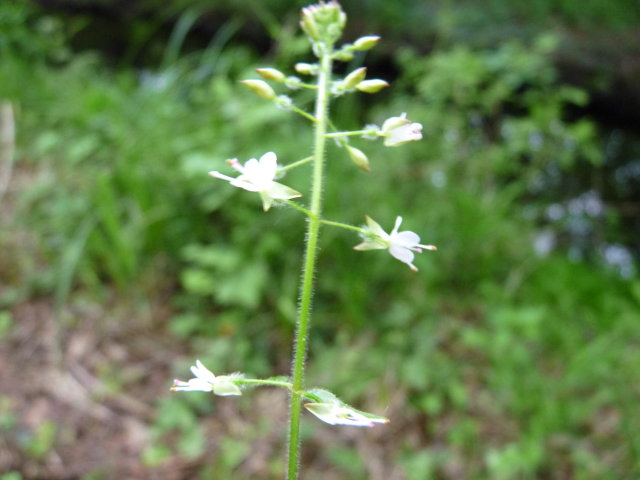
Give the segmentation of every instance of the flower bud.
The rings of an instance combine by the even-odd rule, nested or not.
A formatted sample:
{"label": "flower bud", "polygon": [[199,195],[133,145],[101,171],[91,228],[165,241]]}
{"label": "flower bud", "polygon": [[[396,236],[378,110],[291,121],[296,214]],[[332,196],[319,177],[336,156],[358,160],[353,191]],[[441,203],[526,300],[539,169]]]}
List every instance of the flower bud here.
{"label": "flower bud", "polygon": [[352,60],[354,56],[352,52],[349,48],[344,48],[334,54],[335,59],[336,59],[340,61],[347,62]]}
{"label": "flower bud", "polygon": [[373,79],[371,80],[365,80],[357,84],[357,85],[354,87],[360,91],[371,94],[376,93],[382,89],[390,85],[385,81],[380,79]]}
{"label": "flower bud", "polygon": [[283,73],[276,69],[272,68],[257,68],[256,71],[258,73],[266,80],[280,82],[284,81],[286,77]]}
{"label": "flower bud", "polygon": [[265,82],[261,80],[244,80],[240,82],[246,86],[261,98],[269,100],[273,99],[276,95],[273,89]]}
{"label": "flower bud", "polygon": [[347,145],[346,147],[350,157],[354,164],[360,168],[365,171],[370,172],[370,166],[367,155],[360,150],[354,147]]}
{"label": "flower bud", "polygon": [[320,41],[330,45],[334,44],[336,40],[340,37],[346,23],[346,16],[337,1],[333,0],[327,3],[322,1],[317,4],[311,5],[302,9],[301,27],[312,41]]}
{"label": "flower bud", "polygon": [[312,64],[300,62],[295,64],[294,69],[299,73],[305,75],[316,75],[318,70],[318,65],[316,64]]}
{"label": "flower bud", "polygon": [[319,33],[317,24],[311,10],[312,6],[310,6],[302,9],[302,18],[300,24],[301,28],[307,35],[310,39],[315,40],[319,40]]}
{"label": "flower bud", "polygon": [[372,48],[377,44],[380,39],[380,36],[365,36],[356,40],[353,45],[353,49],[356,50],[363,51],[368,50]]}
{"label": "flower bud", "polygon": [[348,74],[345,78],[342,83],[342,89],[348,90],[354,88],[364,80],[366,76],[366,67],[361,67]]}

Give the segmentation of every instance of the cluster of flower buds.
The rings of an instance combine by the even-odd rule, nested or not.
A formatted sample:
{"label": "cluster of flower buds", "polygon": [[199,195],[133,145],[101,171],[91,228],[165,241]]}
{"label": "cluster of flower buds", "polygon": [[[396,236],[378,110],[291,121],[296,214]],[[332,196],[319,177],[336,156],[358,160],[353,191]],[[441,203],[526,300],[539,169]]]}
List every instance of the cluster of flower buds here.
{"label": "cluster of flower buds", "polygon": [[346,22],[346,15],[337,1],[333,0],[326,3],[322,1],[317,4],[311,5],[302,9],[302,15],[300,24],[303,30],[313,43],[323,43],[330,46],[334,44],[341,36]]}
{"label": "cluster of flower buds", "polygon": [[[371,35],[360,37],[352,43],[347,43],[336,51],[331,50],[333,43],[339,39],[345,24],[346,17],[337,1],[332,0],[328,2],[320,2],[302,9],[301,26],[313,45],[322,43],[330,48],[332,59],[347,61],[353,58],[353,52],[370,50],[379,42],[380,36]],[[422,139],[422,124],[410,121],[404,113],[399,116],[388,118],[380,127],[372,125],[359,132],[341,132],[328,135],[335,138],[339,146],[344,148],[352,162],[359,168],[365,171],[371,171],[369,159],[363,151],[349,144],[348,137],[359,133],[366,138],[375,138],[384,137],[384,146],[396,146]],[[291,89],[308,88],[317,88],[316,86],[304,83],[298,77],[288,76],[280,70],[271,67],[255,69],[262,79],[250,79],[242,81],[244,85],[261,98],[273,101],[279,109],[293,110],[313,120],[313,116],[304,112],[295,106],[292,99],[285,95],[277,95],[272,86],[268,82],[280,83]],[[390,85],[382,79],[367,79],[367,67],[360,67],[349,73],[343,79],[331,81],[331,93],[336,96],[351,92],[358,91],[371,94],[376,93]],[[310,76],[317,75],[319,71],[319,65],[315,63],[297,63],[294,68],[298,74]],[[261,193],[266,211],[271,205],[270,199],[285,199],[295,198],[280,191],[273,190],[269,193]],[[211,174],[220,178],[229,179],[216,172]]]}

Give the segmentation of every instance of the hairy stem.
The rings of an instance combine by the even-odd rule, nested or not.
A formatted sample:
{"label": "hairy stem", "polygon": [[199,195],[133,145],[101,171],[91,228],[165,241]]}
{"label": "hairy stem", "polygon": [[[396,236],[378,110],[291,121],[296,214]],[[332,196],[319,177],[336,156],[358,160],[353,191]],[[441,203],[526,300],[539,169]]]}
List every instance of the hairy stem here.
{"label": "hairy stem", "polygon": [[290,409],[289,442],[287,480],[297,480],[299,473],[300,447],[300,425],[302,402],[304,391],[304,368],[308,345],[308,338],[313,291],[313,281],[316,262],[318,240],[321,224],[323,178],[324,174],[324,162],[329,101],[329,85],[332,67],[331,46],[324,44],[319,44],[320,56],[320,68],[318,76],[318,85],[315,109],[315,121],[312,186],[310,214],[307,225],[306,246],[304,259],[299,308],[296,330],[293,362],[292,367],[292,387]]}
{"label": "hairy stem", "polygon": [[292,384],[290,382],[277,380],[267,379],[254,379],[238,378],[231,381],[237,385],[246,385],[267,386],[271,386],[282,387],[290,390],[292,388]]}

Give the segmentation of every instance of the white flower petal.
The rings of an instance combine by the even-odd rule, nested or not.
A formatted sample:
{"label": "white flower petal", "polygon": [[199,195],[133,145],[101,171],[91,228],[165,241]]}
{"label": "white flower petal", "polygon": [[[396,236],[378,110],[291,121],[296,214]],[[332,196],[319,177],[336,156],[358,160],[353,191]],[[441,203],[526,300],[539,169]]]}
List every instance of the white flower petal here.
{"label": "white flower petal", "polygon": [[208,369],[204,366],[200,360],[196,360],[196,366],[191,366],[191,370],[197,378],[213,383],[216,381],[215,375]]}
{"label": "white flower petal", "polygon": [[411,231],[403,231],[392,235],[391,242],[396,245],[401,246],[408,248],[412,248],[419,245],[420,237],[415,233]]}
{"label": "white flower petal", "polygon": [[275,177],[277,169],[277,155],[273,152],[268,152],[261,156],[259,163],[260,165],[261,172],[265,177],[269,177],[272,179]]}
{"label": "white flower petal", "polygon": [[251,158],[246,162],[242,168],[243,172],[241,173],[249,174],[249,172],[254,172],[260,169],[260,164],[258,160],[254,158]]}
{"label": "white flower petal", "polygon": [[254,192],[258,192],[263,190],[263,185],[257,184],[253,182],[250,178],[245,175],[241,175],[239,178],[231,179],[230,184],[236,187],[244,189],[248,191]]}
{"label": "white flower petal", "polygon": [[397,232],[403,220],[401,216],[397,216],[394,226],[393,230],[392,228],[391,236],[394,236]]}
{"label": "white flower petal", "polygon": [[233,177],[230,177],[221,173],[217,171],[210,171],[209,174],[210,175],[216,178],[222,179],[227,181],[232,182],[235,180]]}
{"label": "white flower petal", "polygon": [[399,260],[404,263],[411,264],[414,258],[415,258],[415,254],[410,250],[404,247],[399,246],[395,245],[391,245],[389,249],[390,254],[395,258]]}
{"label": "white flower petal", "polygon": [[212,385],[208,382],[199,378],[194,378],[186,382],[179,380],[174,380],[174,384],[171,390],[174,391],[201,391],[208,392],[212,391]]}

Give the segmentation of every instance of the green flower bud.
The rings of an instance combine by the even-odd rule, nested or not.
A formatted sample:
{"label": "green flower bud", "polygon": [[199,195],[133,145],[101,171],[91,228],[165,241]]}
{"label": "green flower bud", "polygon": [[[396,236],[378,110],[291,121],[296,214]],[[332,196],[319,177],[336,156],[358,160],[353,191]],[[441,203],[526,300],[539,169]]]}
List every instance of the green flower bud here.
{"label": "green flower bud", "polygon": [[316,75],[318,70],[318,65],[316,64],[312,64],[300,62],[295,64],[294,69],[299,73],[305,75]]}
{"label": "green flower bud", "polygon": [[341,35],[346,23],[346,16],[337,1],[333,0],[327,3],[322,1],[317,4],[311,5],[302,9],[301,27],[311,40],[323,42],[332,46]]}
{"label": "green flower bud", "polygon": [[258,73],[266,80],[274,81],[279,82],[283,82],[286,78],[284,74],[278,70],[273,68],[257,68],[256,71]]}
{"label": "green flower bud", "polygon": [[342,83],[342,89],[348,90],[354,88],[364,80],[366,76],[366,67],[362,67],[355,70],[346,76]]}
{"label": "green flower bud", "polygon": [[368,50],[372,48],[377,44],[380,39],[380,36],[365,36],[356,40],[353,45],[353,49],[356,50],[363,51]]}
{"label": "green flower bud", "polygon": [[350,157],[354,164],[363,170],[369,172],[371,171],[369,162],[366,154],[360,150],[354,147],[347,145],[346,147]]}
{"label": "green flower bud", "polygon": [[382,89],[389,86],[389,85],[386,81],[378,79],[374,79],[370,80],[365,80],[356,85],[355,88],[362,92],[369,93],[376,93]]}
{"label": "green flower bud", "polygon": [[352,60],[354,56],[350,48],[344,48],[343,49],[335,53],[335,56],[334,54],[335,59],[340,61],[347,62]]}
{"label": "green flower bud", "polygon": [[310,39],[315,40],[319,40],[319,36],[318,27],[312,14],[310,10],[311,7],[307,7],[302,10],[302,19],[300,23],[301,28],[307,35]]}
{"label": "green flower bud", "polygon": [[275,99],[276,95],[273,89],[265,82],[261,80],[244,80],[240,82],[246,86],[252,91],[260,97],[268,100]]}

